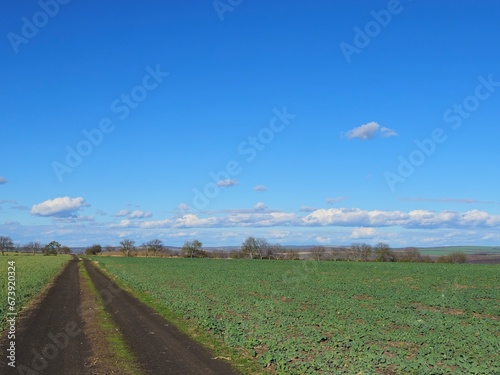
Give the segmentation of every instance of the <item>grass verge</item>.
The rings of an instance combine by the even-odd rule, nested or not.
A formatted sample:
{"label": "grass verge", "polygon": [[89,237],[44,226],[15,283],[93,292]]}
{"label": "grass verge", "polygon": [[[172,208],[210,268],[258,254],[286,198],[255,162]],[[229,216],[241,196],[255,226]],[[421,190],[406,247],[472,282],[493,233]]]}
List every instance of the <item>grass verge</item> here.
{"label": "grass verge", "polygon": [[95,287],[90,278],[84,266],[82,261],[79,262],[80,279],[82,294],[82,317],[85,323],[85,332],[91,343],[92,347],[92,355],[89,366],[98,374],[141,375],[142,373],[137,360],[127,347],[123,338],[111,316],[106,310],[102,299],[99,292]]}
{"label": "grass verge", "polygon": [[197,326],[191,321],[187,320],[181,315],[167,308],[149,295],[136,289],[131,288],[106,270],[101,267],[99,263],[91,260],[94,265],[118,286],[151,308],[182,332],[209,350],[215,358],[228,361],[234,369],[242,374],[254,375],[266,373],[273,374],[274,372],[268,369],[264,369],[247,351],[226,346],[222,341],[210,333]]}

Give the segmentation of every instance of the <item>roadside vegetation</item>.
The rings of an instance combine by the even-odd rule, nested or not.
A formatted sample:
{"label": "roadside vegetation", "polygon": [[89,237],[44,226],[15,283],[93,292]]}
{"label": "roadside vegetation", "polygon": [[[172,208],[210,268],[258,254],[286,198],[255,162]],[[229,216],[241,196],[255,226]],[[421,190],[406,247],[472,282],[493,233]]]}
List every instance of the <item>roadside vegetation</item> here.
{"label": "roadside vegetation", "polygon": [[137,360],[128,348],[118,328],[114,322],[111,316],[106,310],[102,297],[92,282],[88,273],[84,266],[83,262],[79,262],[80,283],[82,290],[82,305],[81,314],[85,324],[85,333],[92,345],[92,356],[90,359],[90,364],[91,370],[95,370],[99,373],[127,375],[140,375],[141,373]]}

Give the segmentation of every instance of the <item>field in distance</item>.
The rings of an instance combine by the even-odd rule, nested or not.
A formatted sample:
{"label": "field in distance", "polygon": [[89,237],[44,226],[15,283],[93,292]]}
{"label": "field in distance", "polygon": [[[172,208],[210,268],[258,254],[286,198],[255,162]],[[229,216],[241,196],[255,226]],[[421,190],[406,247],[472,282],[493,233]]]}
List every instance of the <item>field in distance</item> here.
{"label": "field in distance", "polygon": [[497,265],[393,263],[243,260],[130,258],[120,257],[94,257],[99,265],[145,299],[151,299],[200,331],[212,333],[226,345],[238,349],[242,356],[252,357],[259,362],[263,373],[296,374],[366,373],[377,374],[405,373],[410,374],[462,373],[499,374],[498,348],[500,333],[500,273]]}

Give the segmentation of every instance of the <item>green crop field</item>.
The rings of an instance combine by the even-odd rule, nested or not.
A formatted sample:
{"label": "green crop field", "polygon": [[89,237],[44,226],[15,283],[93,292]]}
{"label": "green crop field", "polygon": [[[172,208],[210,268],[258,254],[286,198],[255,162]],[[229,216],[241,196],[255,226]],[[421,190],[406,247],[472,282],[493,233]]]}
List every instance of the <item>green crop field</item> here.
{"label": "green crop field", "polygon": [[479,253],[498,254],[500,255],[500,247],[482,246],[448,246],[446,247],[435,247],[419,248],[420,252],[424,255],[440,256],[449,254],[453,252],[463,252],[470,255]]}
{"label": "green crop field", "polygon": [[145,293],[201,329],[211,332],[229,346],[239,348],[242,354],[252,356],[261,364],[263,373],[267,371],[287,374],[499,374],[500,367],[500,267],[495,265],[419,264],[292,261],[125,258],[97,257],[99,265],[131,288]]}
{"label": "green crop field", "polygon": [[15,312],[19,313],[26,304],[28,302],[39,294],[52,278],[60,271],[62,267],[71,257],[67,255],[49,256],[20,256],[8,255],[6,256],[0,256],[0,332],[4,330],[7,326],[6,321],[8,302],[7,296],[8,290],[8,262],[15,261]]}

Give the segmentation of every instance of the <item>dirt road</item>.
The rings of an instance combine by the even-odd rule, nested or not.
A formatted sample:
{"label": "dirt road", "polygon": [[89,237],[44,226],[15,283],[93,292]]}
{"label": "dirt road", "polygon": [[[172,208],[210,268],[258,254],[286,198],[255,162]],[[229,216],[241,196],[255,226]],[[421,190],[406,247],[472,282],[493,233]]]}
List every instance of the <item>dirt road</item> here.
{"label": "dirt road", "polygon": [[90,345],[83,332],[83,321],[79,315],[80,297],[80,287],[78,273],[78,260],[74,259],[70,261],[62,273],[55,281],[53,286],[48,292],[41,304],[30,311],[29,315],[20,320],[17,330],[15,342],[16,352],[16,368],[8,366],[6,358],[7,349],[4,342],[0,346],[2,350],[0,360],[0,374],[6,374],[75,375],[86,374],[86,359],[90,353]]}
{"label": "dirt road", "polygon": [[115,292],[115,287],[109,288],[110,280],[86,260],[85,266],[93,282],[98,290],[106,290],[110,291],[103,296],[107,309],[112,315],[115,321],[125,338],[127,344],[131,350],[137,357],[145,374],[193,375],[216,374],[227,375],[236,374],[227,363],[218,360],[214,360],[209,352],[171,325],[154,311],[124,291]]}
{"label": "dirt road", "polygon": [[[92,352],[91,341],[85,336],[85,325],[81,317],[81,292],[78,269],[78,260],[76,256],[66,267],[39,305],[32,309],[18,324],[16,336],[16,369],[7,365],[7,344],[5,334],[0,341],[0,374],[51,375],[80,375],[101,374],[100,370],[89,363]],[[137,358],[144,374],[172,375],[177,374],[187,375],[191,374],[202,375],[214,374],[231,375],[237,373],[225,362],[213,359],[208,351],[182,333],[152,310],[126,292],[118,288],[87,260],[85,266],[93,282],[102,295],[104,303],[122,334],[128,347]]]}

